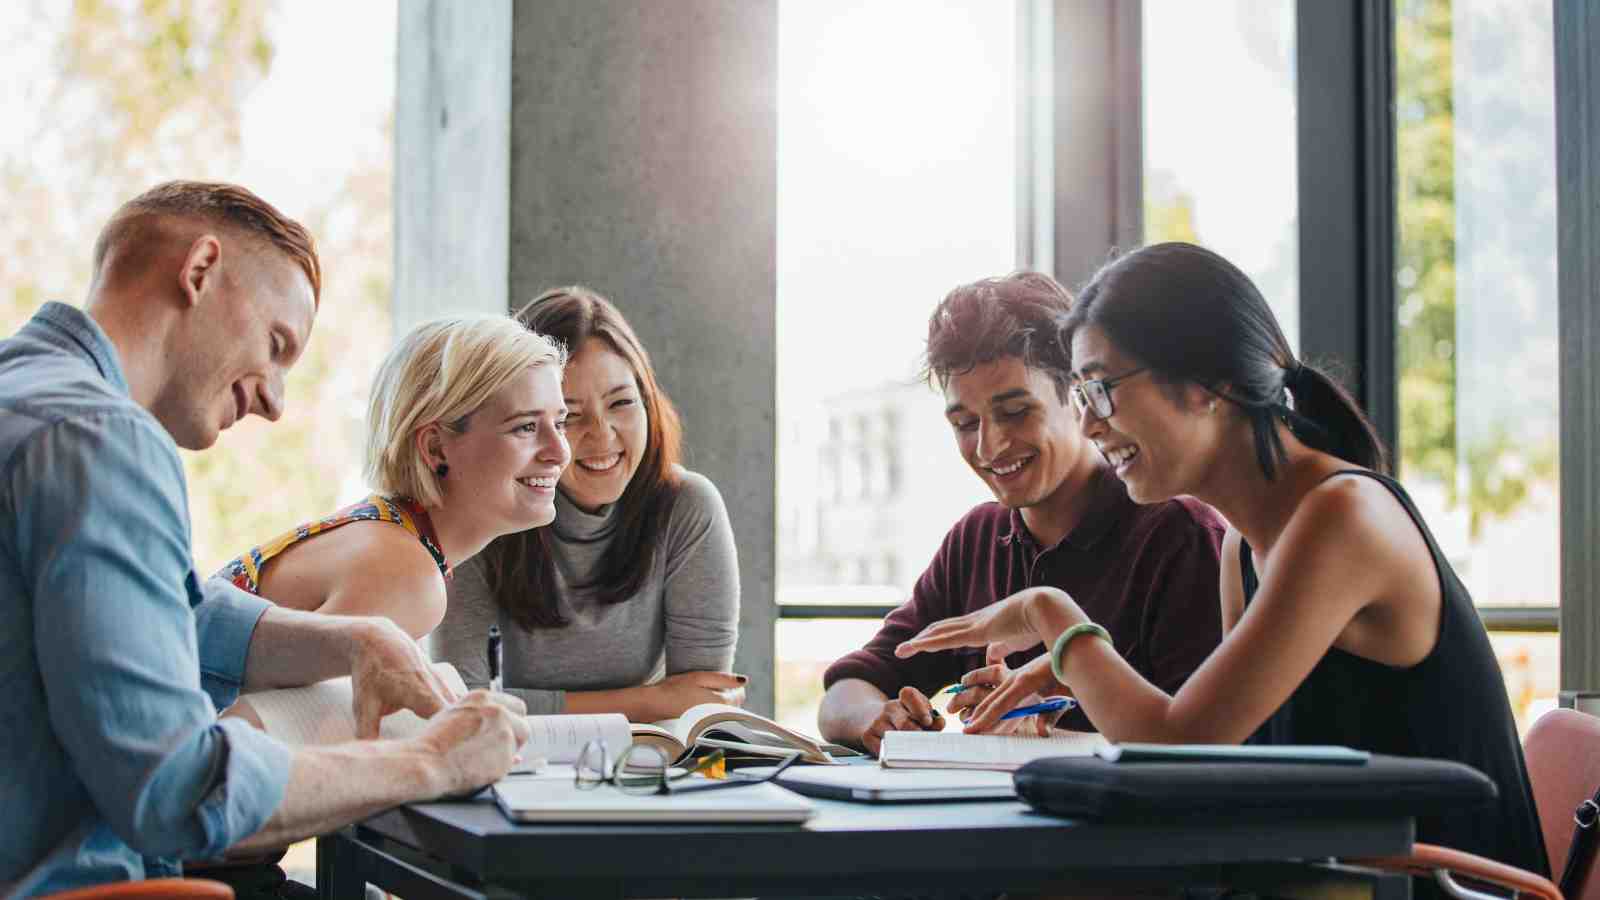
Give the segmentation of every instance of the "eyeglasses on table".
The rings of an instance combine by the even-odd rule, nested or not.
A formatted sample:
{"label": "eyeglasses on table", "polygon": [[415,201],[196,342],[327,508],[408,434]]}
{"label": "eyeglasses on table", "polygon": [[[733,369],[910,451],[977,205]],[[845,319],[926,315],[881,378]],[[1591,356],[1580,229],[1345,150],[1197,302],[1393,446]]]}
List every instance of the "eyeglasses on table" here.
{"label": "eyeglasses on table", "polygon": [[575,769],[575,785],[581,789],[595,789],[607,783],[626,793],[638,795],[675,794],[742,787],[771,781],[800,758],[800,753],[790,754],[770,772],[759,778],[745,778],[685,783],[695,774],[711,768],[725,760],[724,750],[718,749],[683,766],[672,766],[662,751],[649,744],[633,743],[618,756],[613,757],[606,742],[592,739],[582,748]]}

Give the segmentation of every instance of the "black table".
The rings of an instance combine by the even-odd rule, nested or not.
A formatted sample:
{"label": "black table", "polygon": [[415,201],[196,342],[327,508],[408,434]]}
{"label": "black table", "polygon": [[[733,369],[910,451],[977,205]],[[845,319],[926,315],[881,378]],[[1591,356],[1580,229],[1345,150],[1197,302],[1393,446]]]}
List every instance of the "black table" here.
{"label": "black table", "polygon": [[1223,884],[1293,895],[1300,885],[1347,884],[1375,900],[1405,900],[1410,883],[1404,878],[1331,864],[1328,859],[1405,854],[1413,843],[1414,821],[1402,816],[1364,820],[1257,823],[1217,821],[1152,825],[1110,825],[1059,819],[1032,812],[1019,802],[935,803],[879,806],[813,799],[818,814],[805,825],[519,825],[508,822],[486,796],[473,802],[417,804],[392,810],[318,840],[318,887],[323,898],[359,898],[367,881],[408,900],[513,896],[574,897],[687,897],[832,896],[962,890],[1091,893],[1152,886]]}

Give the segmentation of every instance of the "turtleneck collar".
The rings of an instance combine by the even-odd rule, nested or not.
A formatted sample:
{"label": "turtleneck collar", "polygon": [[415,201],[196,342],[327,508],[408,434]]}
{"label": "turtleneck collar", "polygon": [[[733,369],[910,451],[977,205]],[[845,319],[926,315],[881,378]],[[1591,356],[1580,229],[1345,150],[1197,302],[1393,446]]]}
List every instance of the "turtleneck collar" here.
{"label": "turtleneck collar", "polygon": [[597,512],[591,513],[584,510],[576,504],[558,486],[555,499],[556,517],[550,526],[562,540],[570,542],[590,542],[605,539],[615,530],[618,504],[614,503],[602,506]]}

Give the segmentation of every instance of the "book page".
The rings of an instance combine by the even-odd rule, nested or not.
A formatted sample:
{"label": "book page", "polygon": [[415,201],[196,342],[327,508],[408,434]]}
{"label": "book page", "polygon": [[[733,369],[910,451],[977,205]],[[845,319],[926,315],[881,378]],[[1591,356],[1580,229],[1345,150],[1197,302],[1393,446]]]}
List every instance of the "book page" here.
{"label": "book page", "polygon": [[560,714],[527,716],[532,733],[529,740],[521,750],[523,756],[542,756],[551,763],[559,764],[576,762],[585,744],[592,740],[606,742],[610,758],[614,762],[632,743],[631,729],[627,718],[620,714]]}
{"label": "book page", "polygon": [[981,734],[967,734],[960,732],[913,732],[895,731],[885,733],[880,758],[884,767],[967,768],[1013,770],[1035,759],[1062,756],[1090,756],[1107,743],[1102,736],[1092,732],[1068,733],[1064,736],[1044,738],[1028,736]]}
{"label": "book page", "polygon": [[766,717],[727,704],[707,703],[691,707],[678,719],[663,723],[688,747],[704,732],[713,728],[720,728],[746,742],[777,746],[785,746],[808,751],[819,751],[819,739],[796,732]]}
{"label": "book page", "polygon": [[[262,722],[266,732],[289,744],[332,744],[357,740],[351,679],[346,676],[299,687],[255,692],[242,696],[239,702],[248,704]],[[384,718],[380,724],[380,736],[387,739],[406,738],[421,733],[426,721],[409,711],[399,711]],[[466,693],[465,685],[456,669],[448,663],[433,663],[434,670],[447,685],[461,694]]]}

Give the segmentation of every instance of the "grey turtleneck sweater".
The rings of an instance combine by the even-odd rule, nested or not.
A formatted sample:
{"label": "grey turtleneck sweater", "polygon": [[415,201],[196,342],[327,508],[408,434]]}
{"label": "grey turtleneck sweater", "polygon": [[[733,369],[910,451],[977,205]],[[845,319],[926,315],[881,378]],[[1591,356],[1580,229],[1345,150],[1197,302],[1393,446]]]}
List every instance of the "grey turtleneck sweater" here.
{"label": "grey turtleneck sweater", "polygon": [[649,577],[639,592],[624,602],[606,605],[591,591],[576,591],[569,586],[589,580],[615,533],[615,504],[591,514],[577,507],[558,489],[552,538],[558,608],[569,623],[566,627],[524,630],[500,611],[488,590],[480,558],[456,567],[444,620],[430,636],[433,658],[454,664],[470,688],[487,686],[486,637],[490,624],[498,624],[503,634],[504,688],[524,700],[530,714],[558,713],[564,708],[566,690],[604,690],[637,686],[685,671],[730,671],[735,651],[739,613],[739,583],[735,543],[723,501],[713,483],[699,474],[679,469],[683,485],[659,542]]}

